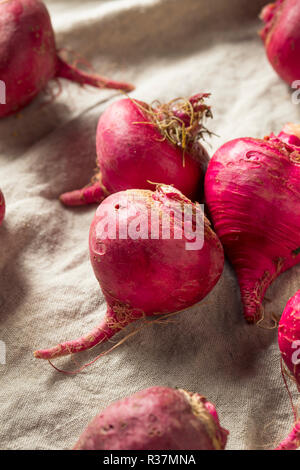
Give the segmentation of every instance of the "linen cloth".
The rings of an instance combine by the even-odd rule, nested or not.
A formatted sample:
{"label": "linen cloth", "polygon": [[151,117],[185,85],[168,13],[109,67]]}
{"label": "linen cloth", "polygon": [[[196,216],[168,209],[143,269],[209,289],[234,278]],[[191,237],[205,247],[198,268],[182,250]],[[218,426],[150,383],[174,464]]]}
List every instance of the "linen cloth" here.
{"label": "linen cloth", "polygon": [[[45,92],[19,113],[0,122],[0,184],[7,201],[6,219],[0,230],[0,339],[6,346],[6,364],[1,364],[0,417],[0,449],[70,449],[91,418],[112,402],[152,385],[178,387],[199,392],[216,404],[222,426],[230,431],[227,449],[252,449],[271,448],[288,434],[293,422],[291,409],[281,375],[276,331],[247,325],[243,318],[239,290],[234,271],[227,262],[221,279],[212,292],[199,304],[178,315],[175,321],[164,326],[155,324],[146,328],[80,374],[71,376],[58,373],[46,362],[34,359],[32,351],[83,335],[99,323],[105,312],[105,303],[89,261],[88,231],[97,206],[67,209],[58,202],[59,193],[80,187],[88,182],[95,166],[95,133],[99,116],[113,100],[121,97],[116,91],[91,89],[61,80],[62,91],[54,101]],[[207,125],[215,134],[206,146],[210,155],[227,140],[242,136],[262,137],[272,131],[278,132],[285,122],[299,120],[300,107],[292,104],[291,91],[276,75],[267,61],[263,46],[257,32],[260,26],[258,14],[265,0],[127,0],[103,1],[47,0],[59,47],[72,50],[71,57],[84,56],[103,75],[132,82],[137,85],[132,97],[150,102],[156,99],[165,102],[176,97],[210,91],[214,120]],[[287,300],[299,289],[300,271],[299,265],[279,277],[267,293],[266,311],[280,315]],[[75,356],[80,366],[108,348],[100,345],[91,351]],[[65,370],[77,367],[73,359],[63,358],[54,363]],[[47,90],[57,91],[57,84],[52,81]]]}

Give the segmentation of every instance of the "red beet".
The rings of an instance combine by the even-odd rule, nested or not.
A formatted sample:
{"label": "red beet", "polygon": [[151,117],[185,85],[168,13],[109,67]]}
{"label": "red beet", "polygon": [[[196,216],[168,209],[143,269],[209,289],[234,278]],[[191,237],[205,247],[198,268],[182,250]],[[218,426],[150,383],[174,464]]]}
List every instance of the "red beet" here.
{"label": "red beet", "polygon": [[[88,349],[101,342],[105,342],[129,324],[140,318],[172,313],[188,308],[203,299],[214,287],[221,275],[224,263],[223,249],[216,235],[212,230],[199,205],[193,203],[172,187],[160,185],[155,192],[144,190],[130,190],[113,194],[103,201],[96,213],[90,229],[90,255],[93,268],[107,302],[107,311],[105,319],[92,332],[81,338],[63,343],[49,349],[36,351],[35,358],[49,359]],[[170,232],[165,231],[164,225],[166,218],[171,221]],[[184,217],[183,211],[189,211],[191,217]],[[192,244],[197,240],[197,245]]]}
{"label": "red beet", "polygon": [[187,100],[182,99],[176,100],[164,105],[157,105],[155,109],[144,103],[127,99],[123,99],[114,103],[104,112],[99,121],[96,138],[97,154],[99,171],[92,185],[79,190],[63,194],[60,199],[64,204],[72,206],[101,202],[106,196],[112,193],[128,189],[152,189],[153,187],[149,181],[173,185],[194,201],[200,193],[202,185],[204,170],[209,158],[205,150],[199,142],[199,138],[207,131],[203,126],[202,122],[204,117],[211,116],[210,108],[203,103],[208,94],[198,94]]}
{"label": "red beet", "polygon": [[[282,357],[297,385],[299,392],[300,390],[300,289],[288,302],[283,313],[279,324],[278,337],[278,342]],[[294,428],[290,434],[277,448],[277,450],[293,450],[300,447],[300,420],[295,423]]]}
{"label": "red beet", "polygon": [[0,226],[3,221],[5,214],[5,200],[3,194],[0,189]]}
{"label": "red beet", "polygon": [[39,0],[10,0],[0,3],[0,78],[6,85],[6,104],[0,104],[0,118],[15,112],[30,102],[40,91],[44,89],[48,81],[56,77],[60,77],[83,84],[87,84],[99,88],[115,88],[129,91],[133,89],[132,85],[112,81],[100,76],[87,74],[64,62],[57,53],[54,34],[49,14],[43,2]]}
{"label": "red beet", "polygon": [[94,418],[80,437],[74,448],[76,450],[223,450],[226,446],[228,431],[220,426],[218,415],[215,407],[202,396],[197,393],[191,393],[184,390],[164,387],[152,387],[112,404]]}
{"label": "red beet", "polygon": [[280,77],[289,84],[300,79],[300,4],[299,0],[280,0],[267,5],[262,11],[261,18],[265,23],[265,27],[261,30],[260,34],[264,42],[268,58],[271,64]]}
{"label": "red beet", "polygon": [[205,193],[207,203],[215,229],[236,272],[239,281],[245,317],[248,322],[253,323],[261,319],[263,314],[262,302],[267,288],[281,273],[300,262],[300,126],[288,124],[278,136],[272,135],[264,139],[242,138],[228,142],[219,149],[209,163],[205,180]]}

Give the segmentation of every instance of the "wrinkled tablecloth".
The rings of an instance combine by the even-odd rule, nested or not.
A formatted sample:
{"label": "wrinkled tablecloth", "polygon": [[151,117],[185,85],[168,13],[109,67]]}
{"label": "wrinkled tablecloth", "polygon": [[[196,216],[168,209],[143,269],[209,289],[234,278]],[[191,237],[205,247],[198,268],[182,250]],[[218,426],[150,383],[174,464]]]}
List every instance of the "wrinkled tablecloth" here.
{"label": "wrinkled tablecloth", "polygon": [[[69,449],[92,417],[113,401],[152,385],[172,386],[200,392],[216,404],[222,425],[230,431],[227,449],[250,449],[271,448],[288,434],[293,422],[291,408],[281,375],[276,331],[249,326],[244,322],[237,281],[233,270],[228,263],[218,284],[203,302],[181,314],[169,325],[151,325],[79,375],[71,376],[58,373],[46,362],[34,359],[32,352],[37,348],[51,346],[89,331],[105,313],[105,303],[89,261],[88,232],[96,207],[67,209],[58,202],[59,193],[87,184],[95,166],[95,131],[99,116],[113,100],[120,97],[115,91],[82,88],[62,80],[63,90],[55,100],[49,99],[49,90],[57,92],[57,84],[52,82],[49,89],[18,114],[0,121],[0,184],[7,201],[6,219],[0,231],[0,339],[6,346],[6,364],[0,364],[1,385],[0,396],[0,449]],[[111,1],[47,0],[60,48],[67,48],[73,59],[78,54],[88,60],[103,75],[134,82],[137,88],[131,96],[150,102],[156,99],[166,101],[179,96],[189,96],[200,91],[210,91],[214,120],[208,125],[217,135],[206,143],[210,156],[224,141],[241,136],[261,137],[280,128],[287,121],[299,121],[300,107],[292,104],[290,90],[276,75],[267,61],[262,43],[256,33],[260,26],[257,16],[265,0],[119,0]],[[266,309],[279,315],[288,299],[299,288],[300,266],[296,266],[276,280],[267,293]],[[77,363],[82,364],[104,350],[104,345],[76,357]],[[70,369],[78,367],[70,358],[54,361],[59,367]]]}

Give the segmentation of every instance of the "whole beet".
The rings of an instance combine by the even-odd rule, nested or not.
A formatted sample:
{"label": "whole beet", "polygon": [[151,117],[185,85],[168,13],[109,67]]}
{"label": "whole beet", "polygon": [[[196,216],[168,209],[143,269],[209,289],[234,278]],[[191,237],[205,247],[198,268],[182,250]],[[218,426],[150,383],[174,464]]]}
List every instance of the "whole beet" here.
{"label": "whole beet", "polygon": [[0,226],[3,221],[5,214],[5,200],[2,192],[0,189]]}
{"label": "whole beet", "polygon": [[76,450],[223,450],[226,445],[228,432],[220,426],[218,417],[215,407],[199,394],[165,387],[153,387],[136,393],[132,396],[114,403],[108,407],[97,416],[93,420],[80,437],[74,448]]}
{"label": "whole beet", "polygon": [[[107,303],[107,311],[105,319],[89,334],[81,338],[63,343],[49,349],[36,351],[35,358],[49,359],[88,349],[101,342],[106,341],[129,324],[140,318],[172,313],[188,308],[203,299],[214,287],[221,275],[224,263],[223,248],[198,204],[194,204],[173,187],[160,185],[155,192],[144,190],[130,190],[113,194],[103,201],[96,213],[90,229],[90,256],[94,271],[101,287]],[[169,234],[164,227],[166,219],[171,221]],[[189,211],[193,218],[185,217],[183,211]],[[180,231],[182,238],[177,238]]]}
{"label": "whole beet", "polygon": [[44,89],[48,81],[56,77],[60,77],[83,84],[87,84],[99,88],[114,88],[128,90],[132,90],[132,86],[128,84],[115,82],[99,76],[87,74],[66,63],[58,56],[53,29],[47,8],[41,0],[9,0],[0,2],[0,79],[4,82],[6,89],[6,104],[0,104],[0,118],[13,113],[29,103],[40,91]]}
{"label": "whole beet", "polygon": [[259,32],[264,42],[268,58],[271,64],[280,77],[289,84],[300,79],[300,4],[299,0],[278,0],[265,6],[261,13],[261,18],[265,23],[265,27]]}
{"label": "whole beet", "polygon": [[153,189],[151,182],[159,182],[173,185],[189,198],[193,200],[200,196],[204,173],[209,157],[199,140],[204,132],[208,132],[202,122],[205,117],[211,117],[210,108],[203,103],[208,94],[198,94],[188,99],[179,99],[163,105],[158,104],[152,107],[140,101],[128,99],[120,99],[109,106],[99,119],[96,137],[97,157],[98,172],[92,184],[82,189],[63,194],[60,198],[65,205],[74,206],[83,205],[102,201],[107,195],[128,189]]}
{"label": "whole beet", "polygon": [[253,323],[261,319],[263,314],[262,302],[267,288],[280,274],[298,263],[300,258],[300,127],[289,123],[277,137],[273,134],[265,139],[241,138],[228,142],[217,151],[209,163],[205,180],[205,196],[215,230],[223,245],[228,257],[236,271],[240,287],[245,317],[248,322]]}
{"label": "whole beet", "polygon": [[[278,332],[278,342],[282,357],[289,370],[294,378],[294,379],[300,392],[300,289],[288,302],[281,317]],[[297,420],[291,433],[277,448],[277,450],[293,450],[300,447],[300,420]]]}
{"label": "whole beet", "polygon": [[288,368],[295,378],[299,390],[300,392],[300,289],[288,302],[283,313],[279,324],[278,335],[278,342],[282,357]]}

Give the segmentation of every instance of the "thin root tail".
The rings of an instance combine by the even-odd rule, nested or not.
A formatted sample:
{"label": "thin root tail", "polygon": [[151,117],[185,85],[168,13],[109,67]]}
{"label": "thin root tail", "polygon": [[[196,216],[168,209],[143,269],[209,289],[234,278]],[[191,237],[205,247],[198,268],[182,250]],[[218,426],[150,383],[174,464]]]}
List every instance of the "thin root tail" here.
{"label": "thin root tail", "polygon": [[108,79],[99,75],[86,73],[76,68],[69,64],[64,61],[58,56],[57,60],[58,62],[56,76],[67,79],[71,81],[76,82],[82,85],[89,85],[100,89],[105,88],[115,89],[120,90],[127,92],[133,91],[135,87],[133,85],[126,82],[120,82]]}
{"label": "thin root tail", "polygon": [[55,358],[65,356],[87,350],[91,348],[100,343],[106,342],[108,340],[121,329],[113,329],[109,327],[106,320],[105,320],[90,333],[75,340],[68,341],[51,348],[42,350],[38,350],[34,352],[34,357],[40,359],[51,360]]}
{"label": "thin root tail", "polygon": [[96,182],[79,190],[75,190],[70,192],[65,193],[60,196],[60,200],[64,205],[69,206],[82,206],[95,203],[100,203],[108,195],[104,190],[99,181]]}

